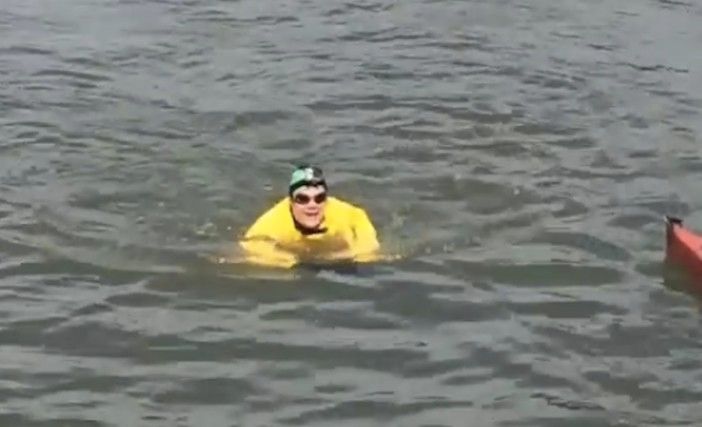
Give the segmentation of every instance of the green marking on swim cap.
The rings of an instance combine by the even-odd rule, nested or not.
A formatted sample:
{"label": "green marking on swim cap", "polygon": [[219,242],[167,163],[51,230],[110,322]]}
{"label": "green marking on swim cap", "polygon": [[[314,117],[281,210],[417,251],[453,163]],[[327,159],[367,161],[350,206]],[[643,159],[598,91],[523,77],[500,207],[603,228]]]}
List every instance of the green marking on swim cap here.
{"label": "green marking on swim cap", "polygon": [[311,167],[307,167],[307,168],[295,170],[292,174],[290,182],[290,187],[301,182],[311,182],[315,180],[314,171]]}
{"label": "green marking on swim cap", "polygon": [[303,182],[309,180],[308,176],[312,177],[310,176],[312,175],[307,173],[308,169],[298,169],[293,172],[290,182],[290,186],[294,185],[300,182]]}

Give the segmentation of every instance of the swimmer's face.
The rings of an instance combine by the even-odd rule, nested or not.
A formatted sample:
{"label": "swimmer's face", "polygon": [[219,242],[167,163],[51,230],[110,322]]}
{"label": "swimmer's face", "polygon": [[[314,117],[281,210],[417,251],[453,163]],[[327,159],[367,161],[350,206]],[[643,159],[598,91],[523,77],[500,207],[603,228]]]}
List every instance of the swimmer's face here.
{"label": "swimmer's face", "polygon": [[322,186],[303,186],[296,190],[291,197],[292,212],[295,220],[303,226],[310,229],[315,229],[320,226],[324,218],[324,208],[326,201],[326,189]]}

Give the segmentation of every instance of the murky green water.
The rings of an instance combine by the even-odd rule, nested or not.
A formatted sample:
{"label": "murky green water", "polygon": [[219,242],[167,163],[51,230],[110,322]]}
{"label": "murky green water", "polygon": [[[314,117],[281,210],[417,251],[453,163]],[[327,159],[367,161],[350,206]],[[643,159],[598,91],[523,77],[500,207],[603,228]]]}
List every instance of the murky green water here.
{"label": "murky green water", "polygon": [[[702,230],[701,80],[702,7],[694,2],[655,1],[615,4],[603,1],[276,1],[3,0],[0,11],[0,425],[15,426],[565,426],[694,426],[702,424],[702,327],[698,297],[665,280],[663,214],[675,214]],[[213,264],[207,258],[230,248],[236,235],[282,194],[291,166],[305,159],[323,165],[336,195],[365,206],[372,216],[387,248],[407,254],[403,260],[348,271],[327,269],[281,272]]]}

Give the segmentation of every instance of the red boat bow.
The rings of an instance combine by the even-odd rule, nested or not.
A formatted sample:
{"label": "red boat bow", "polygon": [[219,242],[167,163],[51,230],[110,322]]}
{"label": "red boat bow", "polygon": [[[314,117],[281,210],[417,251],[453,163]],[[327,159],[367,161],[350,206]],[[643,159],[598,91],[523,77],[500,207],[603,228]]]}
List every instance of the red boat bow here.
{"label": "red boat bow", "polygon": [[691,277],[695,283],[702,284],[702,234],[694,232],[684,227],[681,219],[673,217],[666,216],[666,262],[674,264],[684,269]]}

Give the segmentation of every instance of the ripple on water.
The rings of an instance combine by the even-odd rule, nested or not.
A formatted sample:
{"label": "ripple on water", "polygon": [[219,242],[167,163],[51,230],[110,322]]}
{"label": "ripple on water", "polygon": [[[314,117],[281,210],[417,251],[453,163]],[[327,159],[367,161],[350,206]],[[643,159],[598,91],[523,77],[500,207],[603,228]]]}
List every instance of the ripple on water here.
{"label": "ripple on water", "polygon": [[562,262],[535,262],[520,264],[514,264],[507,261],[492,261],[488,260],[477,262],[453,259],[446,260],[447,267],[471,281],[480,280],[509,285],[531,287],[592,286],[599,286],[621,282],[626,275],[616,268],[597,265],[580,265]]}
{"label": "ripple on water", "polygon": [[542,244],[546,244],[552,247],[560,247],[578,249],[589,253],[601,259],[605,260],[625,262],[631,260],[632,256],[627,249],[614,243],[603,240],[598,237],[588,233],[564,231],[543,231],[528,243]]}
{"label": "ripple on water", "polygon": [[470,408],[474,404],[469,401],[457,401],[442,397],[442,398],[425,399],[418,402],[400,403],[367,399],[359,399],[331,404],[328,408],[307,411],[298,416],[286,418],[279,421],[287,425],[304,425],[321,421],[369,419],[379,420],[390,420],[394,418],[408,416],[426,411],[439,411],[454,408]]}
{"label": "ripple on water", "polygon": [[178,379],[171,384],[163,387],[165,390],[157,392],[150,396],[150,400],[154,403],[172,405],[185,404],[218,405],[235,404],[256,396],[260,394],[256,387],[252,385],[250,381],[246,379],[230,378],[220,378],[192,379]]}
{"label": "ripple on water", "polygon": [[105,427],[110,424],[94,420],[87,420],[82,417],[51,418],[42,420],[34,417],[11,413],[9,414],[0,414],[0,422],[4,425],[35,427],[47,427],[59,425],[82,427]]}
{"label": "ripple on water", "polygon": [[287,309],[273,310],[260,316],[263,320],[277,321],[294,320],[301,320],[322,328],[347,328],[357,330],[388,330],[401,329],[404,325],[399,321],[389,317],[374,314],[370,313],[363,309],[345,310],[333,309],[324,309],[307,306],[301,306],[293,309]]}

